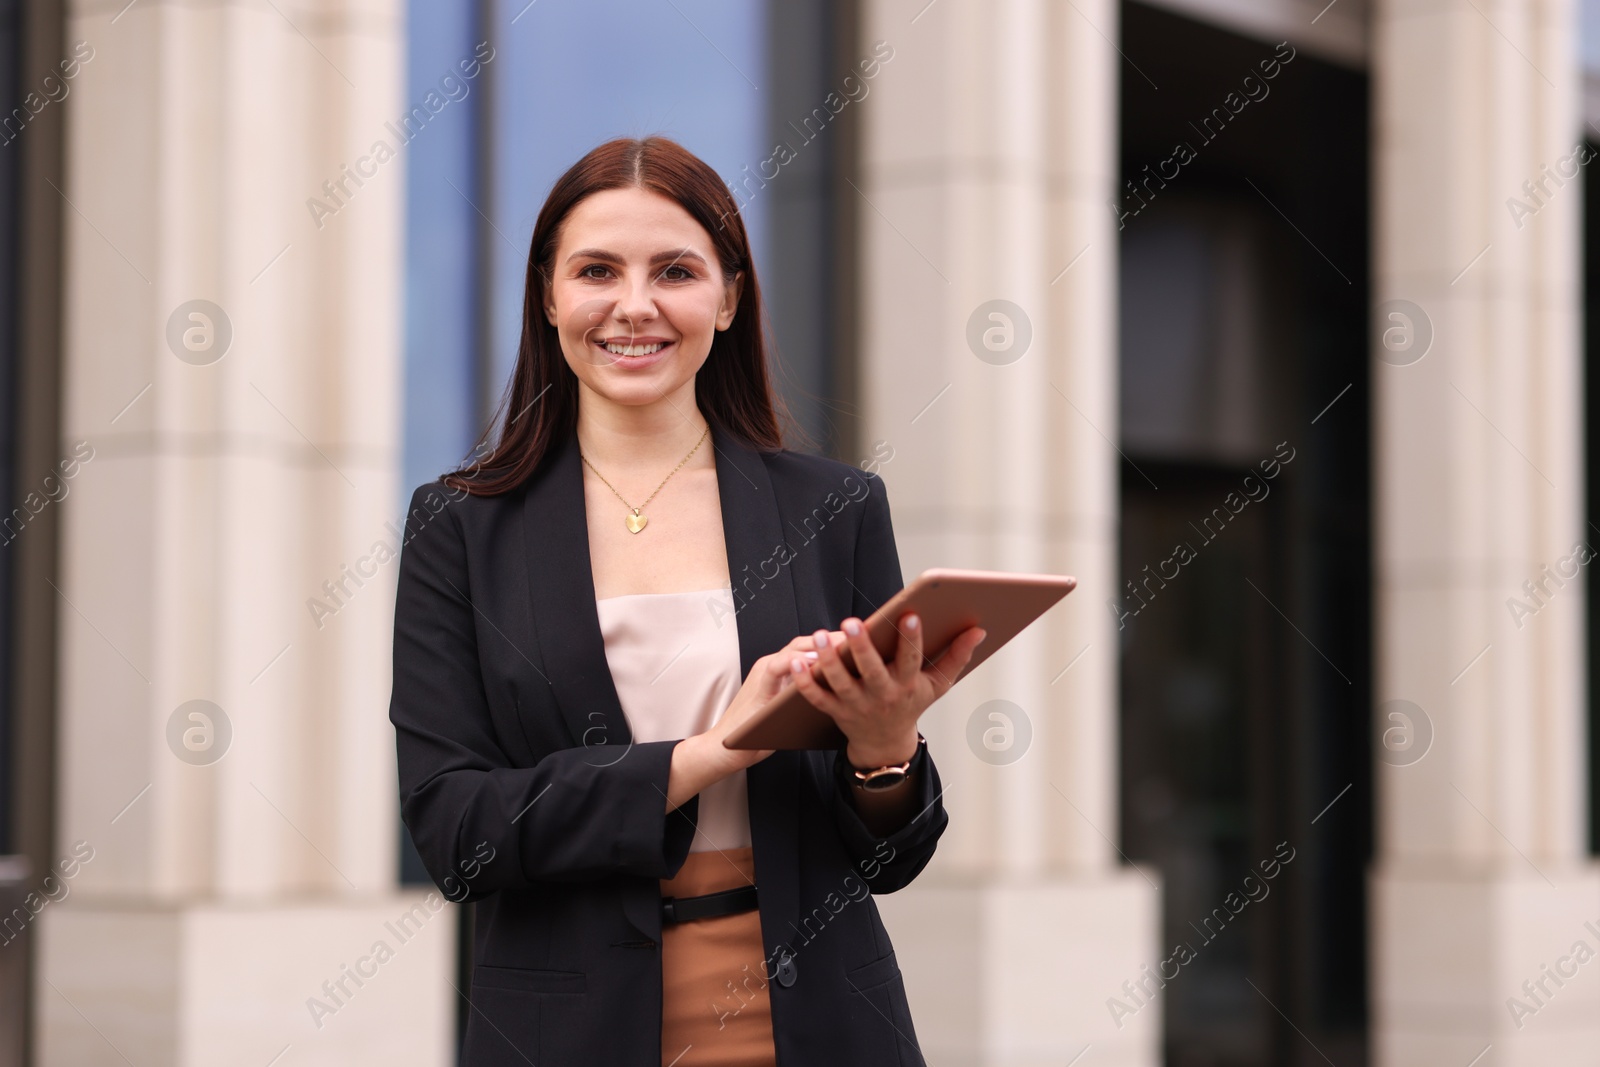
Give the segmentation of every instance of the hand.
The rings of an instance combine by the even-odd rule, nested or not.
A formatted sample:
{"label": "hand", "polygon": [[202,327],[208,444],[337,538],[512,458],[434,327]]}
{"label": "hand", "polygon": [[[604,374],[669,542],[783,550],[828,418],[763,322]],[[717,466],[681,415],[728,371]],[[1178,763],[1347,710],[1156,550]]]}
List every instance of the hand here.
{"label": "hand", "polygon": [[673,810],[710,785],[759,762],[772,754],[772,750],[739,750],[726,748],[722,741],[753,712],[761,707],[792,682],[790,664],[794,658],[817,658],[813,639],[810,635],[795,638],[782,649],[756,660],[729,706],[710,729],[679,742],[674,748],[669,776],[667,811]]}
{"label": "hand", "polygon": [[[831,717],[848,738],[847,759],[853,767],[866,768],[902,763],[915,756],[918,720],[927,707],[946,693],[967,665],[987,631],[975,626],[961,632],[936,662],[923,670],[922,630],[918,616],[909,612],[899,619],[900,640],[892,664],[885,664],[857,617],[843,621],[841,632],[816,631],[811,640],[818,654],[814,661],[790,653],[790,671],[802,693],[811,704]],[[842,647],[849,646],[859,678],[852,675],[839,655]],[[815,676],[819,671],[832,690],[823,689]]]}

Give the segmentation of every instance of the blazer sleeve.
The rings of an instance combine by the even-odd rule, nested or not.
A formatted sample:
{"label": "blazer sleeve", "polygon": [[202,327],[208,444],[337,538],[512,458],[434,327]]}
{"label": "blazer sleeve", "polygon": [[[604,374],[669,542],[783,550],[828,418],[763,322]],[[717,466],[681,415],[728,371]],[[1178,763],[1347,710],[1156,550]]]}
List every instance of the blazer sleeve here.
{"label": "blazer sleeve", "polygon": [[[841,747],[829,762],[824,790],[845,848],[860,870],[876,870],[866,881],[874,893],[891,893],[909,884],[928,863],[949,820],[941,800],[943,789],[931,752],[925,752],[920,773],[915,778],[917,814],[907,824],[884,839],[876,837],[861,819],[848,792],[852,788],[845,749]],[[865,618],[904,586],[883,480],[874,474],[864,474],[869,488],[855,548],[852,615]]]}
{"label": "blazer sleeve", "polygon": [[425,504],[425,493],[445,494],[436,484],[416,491],[400,561],[394,630],[393,688],[389,716],[396,730],[402,817],[430,874],[458,903],[534,882],[589,880],[617,874],[671,878],[685,861],[695,828],[697,799],[668,816],[665,804],[673,741],[634,744],[616,760],[596,757],[606,750],[582,746],[550,752],[531,766],[514,766],[497,741],[480,668],[476,609],[470,601],[469,562],[457,507],[448,501],[436,511]]}

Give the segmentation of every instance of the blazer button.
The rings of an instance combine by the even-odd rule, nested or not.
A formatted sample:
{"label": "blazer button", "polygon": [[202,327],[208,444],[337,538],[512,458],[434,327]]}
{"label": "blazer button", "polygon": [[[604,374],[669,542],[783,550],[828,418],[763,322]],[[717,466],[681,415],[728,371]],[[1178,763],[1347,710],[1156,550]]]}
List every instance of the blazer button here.
{"label": "blazer button", "polygon": [[784,953],[779,959],[776,971],[776,979],[780,986],[788,988],[793,986],[797,978],[797,971],[794,956]]}

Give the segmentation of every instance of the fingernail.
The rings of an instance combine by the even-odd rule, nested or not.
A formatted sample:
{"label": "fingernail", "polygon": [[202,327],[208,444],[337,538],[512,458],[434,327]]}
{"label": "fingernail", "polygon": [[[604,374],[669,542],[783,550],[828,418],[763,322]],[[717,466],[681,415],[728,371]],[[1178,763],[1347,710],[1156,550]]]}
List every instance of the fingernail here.
{"label": "fingernail", "polygon": [[842,627],[846,633],[852,636],[858,634],[861,630],[861,624],[857,621],[853,619],[849,619],[844,622]]}
{"label": "fingernail", "polygon": [[916,630],[920,624],[920,617],[914,614],[909,616],[906,622],[906,628],[909,630]]}
{"label": "fingernail", "polygon": [[798,674],[803,672],[805,668],[805,660],[799,656],[792,657],[791,666],[792,672]]}
{"label": "fingernail", "polygon": [[808,651],[804,653],[805,657],[810,660],[814,660],[818,657],[818,653],[814,651]]}
{"label": "fingernail", "polygon": [[827,649],[829,645],[828,631],[820,630],[814,634],[814,643],[819,651]]}

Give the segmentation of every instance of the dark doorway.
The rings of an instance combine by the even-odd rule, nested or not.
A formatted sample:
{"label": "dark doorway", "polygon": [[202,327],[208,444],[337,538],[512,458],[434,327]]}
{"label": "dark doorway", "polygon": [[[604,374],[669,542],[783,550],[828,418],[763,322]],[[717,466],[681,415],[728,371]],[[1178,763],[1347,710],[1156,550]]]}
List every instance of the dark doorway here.
{"label": "dark doorway", "polygon": [[[1168,1033],[1178,1047],[1167,1063],[1275,1063],[1265,1042],[1271,1010],[1242,978],[1276,985],[1276,964],[1270,946],[1283,943],[1285,914],[1274,895],[1285,875],[1243,883],[1261,859],[1274,858],[1274,820],[1262,810],[1261,795],[1281,793],[1281,767],[1273,757],[1284,746],[1282,723],[1275,713],[1285,702],[1281,676],[1271,667],[1288,653],[1280,622],[1253,588],[1277,591],[1283,584],[1270,548],[1283,537],[1281,516],[1270,495],[1231,518],[1195,526],[1240,485],[1244,471],[1153,464],[1142,468],[1162,489],[1141,491],[1124,480],[1122,551],[1126,570],[1136,563],[1176,576],[1136,582],[1146,602],[1131,601],[1123,666],[1123,797],[1125,836],[1136,859],[1157,865],[1164,875],[1164,958],[1180,942],[1192,948],[1193,960],[1175,959],[1165,1005]],[[1189,546],[1193,557],[1181,567],[1171,559],[1175,545]]]}
{"label": "dark doorway", "polygon": [[1364,74],[1137,4],[1124,4],[1121,136],[1125,198],[1119,203],[1121,270],[1122,597],[1111,606],[1121,624],[1123,850],[1162,872],[1162,959],[1171,978],[1160,992],[1168,1067],[1241,1067],[1366,1062],[1366,869],[1370,855],[1370,578],[1367,386],[1367,86]]}

